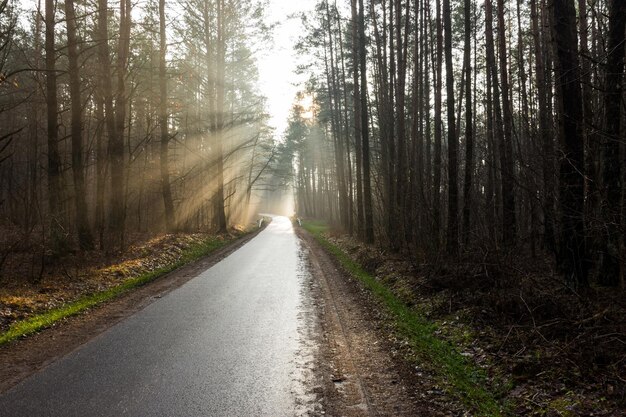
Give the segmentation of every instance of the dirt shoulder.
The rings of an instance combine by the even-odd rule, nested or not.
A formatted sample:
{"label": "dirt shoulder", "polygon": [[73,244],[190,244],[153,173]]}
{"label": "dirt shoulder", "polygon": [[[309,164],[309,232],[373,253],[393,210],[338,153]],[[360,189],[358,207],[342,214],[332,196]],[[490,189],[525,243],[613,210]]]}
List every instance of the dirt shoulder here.
{"label": "dirt shoulder", "polygon": [[144,308],[156,299],[179,287],[233,252],[257,235],[261,230],[243,236],[234,242],[201,259],[162,276],[149,283],[78,315],[62,320],[51,327],[29,337],[12,342],[0,347],[0,393],[9,389],[27,377],[72,351],[125,318]]}
{"label": "dirt shoulder", "polygon": [[448,343],[485,375],[485,382],[509,415],[532,416],[626,416],[624,336],[626,304],[622,292],[604,288],[592,288],[582,295],[564,287],[561,280],[541,258],[517,253],[482,259],[482,263],[471,256],[452,262],[439,261],[430,264],[407,255],[386,252],[377,247],[362,244],[355,239],[330,231],[323,236],[330,244],[338,248],[403,303],[416,309],[420,315],[434,325],[436,338]]}
{"label": "dirt shoulder", "polygon": [[335,259],[326,253],[309,233],[298,228],[297,233],[308,250],[311,271],[319,286],[316,296],[320,314],[321,338],[318,373],[323,392],[324,406],[327,415],[352,417],[361,416],[456,416],[464,415],[464,410],[454,399],[448,398],[442,388],[438,386],[429,372],[407,361],[408,347],[395,337],[389,318],[385,316],[374,298],[354,279],[344,272]]}

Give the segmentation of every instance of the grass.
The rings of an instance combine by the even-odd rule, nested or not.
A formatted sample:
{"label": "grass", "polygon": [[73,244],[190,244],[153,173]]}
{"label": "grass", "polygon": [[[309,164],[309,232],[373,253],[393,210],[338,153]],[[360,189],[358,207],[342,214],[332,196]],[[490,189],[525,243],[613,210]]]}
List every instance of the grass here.
{"label": "grass", "polygon": [[487,389],[487,378],[483,371],[474,365],[451,344],[435,336],[436,325],[426,320],[416,311],[412,309],[394,295],[392,291],[373,277],[338,247],[331,243],[323,234],[329,229],[323,222],[305,222],[303,225],[330,254],[334,256],[347,271],[362,282],[367,289],[376,297],[389,312],[400,335],[406,339],[419,359],[424,363],[428,363],[439,379],[447,386],[451,388],[450,392],[459,398],[462,402],[476,411],[477,415],[484,416],[502,416],[507,414],[497,400],[495,395]]}
{"label": "grass", "polygon": [[96,293],[83,296],[76,300],[50,310],[16,322],[11,325],[8,330],[0,334],[0,346],[22,337],[32,334],[49,327],[60,320],[80,313],[90,308],[112,299],[130,290],[141,286],[182,266],[205,256],[233,241],[231,238],[227,240],[215,238],[210,238],[185,250],[177,261],[160,268],[126,280],[122,283],[114,287]]}

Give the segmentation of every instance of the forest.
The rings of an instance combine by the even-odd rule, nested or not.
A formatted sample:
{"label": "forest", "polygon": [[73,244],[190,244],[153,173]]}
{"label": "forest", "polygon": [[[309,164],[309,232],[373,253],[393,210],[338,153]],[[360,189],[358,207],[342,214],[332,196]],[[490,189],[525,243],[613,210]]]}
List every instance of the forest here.
{"label": "forest", "polygon": [[302,20],[308,32],[298,47],[315,57],[302,70],[312,73],[300,100],[311,104],[294,106],[284,144],[293,159],[298,212],[303,216],[327,219],[363,241],[431,260],[521,252],[537,257],[549,254],[567,286],[576,290],[590,286],[623,287],[624,248],[623,159],[624,120],[622,86],[624,74],[626,4],[621,1],[507,1],[368,1],[356,0],[345,6],[320,1],[316,15]]}
{"label": "forest", "polygon": [[151,1],[134,8],[130,0],[110,4],[106,1],[40,1],[29,4],[5,0],[1,4],[1,72],[0,206],[3,240],[0,261],[14,252],[36,247],[53,256],[97,248],[110,252],[124,248],[133,233],[210,230],[221,232],[247,217],[255,182],[264,176],[275,147],[264,106],[264,98],[259,94],[251,41],[263,42],[263,20],[258,5],[248,1],[190,1],[166,7],[165,1]]}
{"label": "forest", "polygon": [[14,2],[3,0],[1,17],[2,129],[0,140],[0,208],[4,238],[2,259],[12,251],[11,246],[36,242],[53,252],[124,247],[125,236],[135,231],[226,230],[229,224],[248,221],[253,189],[294,185],[298,215],[328,219],[349,233],[398,251],[430,257],[456,257],[476,251],[550,253],[569,287],[623,286],[624,228],[622,141],[625,6],[619,1],[504,2],[396,1],[351,2],[350,6],[319,2],[314,16],[304,16],[302,23],[307,32],[298,45],[304,57],[299,70],[311,74],[294,106],[284,141],[275,140],[258,86],[252,48],[268,33],[261,5],[248,1],[186,1],[167,12],[164,1],[149,1],[136,16],[127,0],[109,6],[106,1],[40,1],[27,12]]}
{"label": "forest", "polygon": [[[265,16],[269,2],[253,0],[0,0],[0,288],[0,307],[6,307],[0,326],[28,316],[8,301],[18,286],[40,285],[51,273],[80,288],[80,266],[144,251],[138,242],[167,241],[164,253],[199,234],[228,239],[257,220],[261,210],[329,226],[328,238],[352,254],[368,272],[390,277],[411,305],[441,295],[435,310],[451,315],[469,312],[471,323],[491,328],[499,346],[493,354],[526,378],[533,359],[527,352],[542,352],[540,366],[561,368],[575,387],[577,378],[593,382],[595,391],[624,403],[626,284],[626,114],[625,109],[626,1],[617,0],[318,0],[312,11],[299,14],[298,73],[307,77],[294,98],[285,132],[277,131],[259,84],[257,52],[271,49],[272,25]],[[32,287],[29,293],[53,291]]]}

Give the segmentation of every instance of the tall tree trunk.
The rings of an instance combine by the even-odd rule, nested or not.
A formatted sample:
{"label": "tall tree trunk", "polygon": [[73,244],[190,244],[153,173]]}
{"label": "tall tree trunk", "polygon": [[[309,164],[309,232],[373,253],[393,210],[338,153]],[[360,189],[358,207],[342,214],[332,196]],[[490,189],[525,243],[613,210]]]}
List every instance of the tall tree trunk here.
{"label": "tall tree trunk", "polygon": [[471,200],[473,164],[473,122],[472,107],[471,44],[471,19],[470,0],[464,0],[464,19],[465,23],[464,38],[464,54],[465,80],[465,106],[466,110],[465,115],[465,170],[464,191],[463,196],[464,200],[463,213],[463,241],[464,245],[468,245],[470,230]]}
{"label": "tall tree trunk", "polygon": [[165,0],[159,0],[159,24],[160,46],[159,75],[160,100],[159,107],[160,141],[160,166],[162,195],[164,204],[166,228],[168,232],[174,231],[175,227],[174,211],[169,173],[169,141],[167,105],[167,99],[166,56],[167,45],[166,40],[165,7]]}
{"label": "tall tree trunk", "polygon": [[[503,203],[505,190],[504,189],[505,175],[504,146],[505,136],[502,115],[502,109],[500,103],[500,89],[498,79],[498,72],[495,57],[495,51],[493,35],[493,9],[491,0],[485,0],[485,24],[486,46],[486,63],[488,68],[493,96],[491,102],[493,109],[494,137],[495,137],[493,150],[498,156],[500,180],[496,187],[496,195],[501,196],[496,201],[496,209],[497,213],[504,211],[502,207]],[[506,234],[507,227],[503,222],[500,229],[502,234]]]}
{"label": "tall tree trunk", "polygon": [[341,109],[341,104],[339,98],[338,72],[337,65],[335,61],[335,46],[333,41],[332,26],[333,19],[330,12],[330,8],[328,2],[326,2],[326,20],[330,61],[329,86],[329,100],[331,108],[331,119],[334,126],[333,139],[335,151],[335,160],[339,198],[339,212],[341,224],[345,231],[349,229],[348,210],[348,196],[345,175],[344,157],[342,139],[342,133],[340,117]]}
{"label": "tall tree trunk", "polygon": [[[403,27],[402,20],[402,0],[395,0],[393,6],[395,6],[395,19],[396,55],[397,68],[395,92],[396,129],[397,149],[396,190],[397,219],[396,223],[397,229],[396,238],[392,242],[397,242],[402,246],[406,245],[409,237],[408,231],[410,227],[407,223],[410,223],[410,216],[407,210],[407,180],[408,176],[407,167],[407,149],[405,103],[405,95],[407,64],[407,52],[408,40],[406,36],[409,22],[409,15],[405,12],[405,21]],[[407,6],[411,3],[407,1]],[[405,36],[402,35],[404,30]]]}
{"label": "tall tree trunk", "polygon": [[553,33],[556,49],[556,61],[558,70],[557,85],[560,103],[560,136],[563,155],[560,167],[561,236],[561,245],[559,253],[559,263],[570,285],[581,287],[588,286],[587,276],[586,253],[584,223],[584,167],[583,114],[577,44],[576,19],[574,0],[555,0],[552,8],[554,29]]}
{"label": "tall tree trunk", "polygon": [[216,133],[215,138],[216,156],[216,178],[217,184],[216,193],[214,199],[214,221],[216,228],[219,233],[223,233],[227,231],[227,221],[225,211],[224,184],[223,146],[224,134],[225,98],[225,59],[226,47],[225,43],[226,29],[225,19],[227,14],[225,8],[225,0],[217,0],[217,29],[216,72],[216,89],[215,93],[216,105]]}
{"label": "tall tree trunk", "polygon": [[46,82],[47,129],[48,166],[47,170],[48,178],[48,200],[50,215],[50,229],[53,251],[57,253],[64,251],[67,244],[62,225],[63,219],[61,199],[61,163],[58,146],[58,119],[57,82],[55,50],[55,0],[45,0],[45,52]]}
{"label": "tall tree trunk", "polygon": [[447,240],[446,249],[448,254],[452,255],[456,255],[458,251],[458,238],[459,234],[458,211],[458,138],[456,134],[454,90],[454,78],[452,60],[452,32],[450,0],[443,0],[443,9],[445,53],[446,77],[447,101],[447,114],[448,130],[447,134],[448,140],[448,211]]}
{"label": "tall tree trunk", "polygon": [[[377,106],[376,106],[379,122],[380,164],[380,174],[384,201],[393,201],[393,183],[392,178],[393,166],[391,162],[390,152],[390,139],[393,128],[390,124],[388,107],[389,97],[389,80],[387,62],[387,54],[386,45],[387,33],[385,29],[387,17],[385,4],[383,1],[382,6],[382,35],[378,25],[377,13],[371,14],[376,50],[376,59],[377,69],[374,73],[377,86],[374,90]],[[393,223],[392,204],[384,204],[382,212],[382,222],[384,226],[384,237],[389,241],[393,231]],[[375,10],[375,1],[371,0],[370,5],[371,9]]]}
{"label": "tall tree trunk", "polygon": [[[422,103],[422,112],[424,115],[424,120],[425,130],[423,136],[424,148],[423,155],[420,159],[425,162],[424,166],[422,179],[419,184],[420,194],[423,203],[423,207],[429,209],[427,210],[420,210],[420,219],[426,219],[426,215],[428,210],[432,210],[432,198],[431,198],[433,179],[432,175],[431,124],[430,112],[431,112],[430,98],[431,94],[430,73],[430,65],[432,65],[430,44],[431,40],[430,9],[430,0],[424,1],[422,22],[423,30],[422,41],[423,47],[422,62],[423,60]],[[432,234],[430,234],[427,239],[432,239]],[[432,230],[427,231],[432,233]]]}
{"label": "tall tree trunk", "polygon": [[579,17],[578,22],[580,38],[580,51],[581,73],[583,104],[586,171],[586,208],[585,219],[587,227],[587,246],[589,257],[601,262],[598,258],[598,250],[600,245],[602,230],[598,226],[601,215],[602,195],[602,175],[601,171],[602,167],[601,137],[600,131],[594,123],[594,107],[598,107],[594,101],[592,81],[591,56],[589,48],[589,25],[587,0],[578,0],[578,7]]}
{"label": "tall tree trunk", "polygon": [[609,0],[609,28],[608,51],[604,100],[605,108],[605,130],[602,143],[604,170],[603,174],[604,184],[604,203],[602,207],[602,218],[605,231],[602,242],[602,259],[599,277],[599,284],[609,286],[617,286],[621,281],[620,276],[623,272],[620,257],[623,235],[621,216],[623,167],[620,163],[620,148],[622,144],[621,127],[621,109],[625,46],[624,35],[626,23],[626,3],[622,0]]}
{"label": "tall tree trunk", "polygon": [[96,133],[96,191],[95,224],[95,230],[97,234],[98,244],[100,250],[104,250],[104,203],[105,181],[106,157],[106,152],[104,142],[105,117],[104,108],[103,87],[99,84],[96,99],[96,117],[99,123]]}
{"label": "tall tree trunk", "polygon": [[[396,68],[396,54],[394,48],[395,41],[394,30],[394,22],[395,18],[394,13],[393,0],[389,0],[389,16],[388,33],[386,29],[385,21],[383,19],[383,32],[388,40],[388,50],[387,55],[389,62],[388,80],[385,81],[388,89],[384,106],[384,114],[388,124],[385,130],[387,131],[386,140],[388,152],[388,177],[389,196],[387,207],[387,211],[389,214],[388,232],[387,237],[391,247],[394,250],[398,250],[401,245],[401,228],[399,219],[400,213],[398,190],[398,176],[397,172],[398,164],[397,142],[396,144],[397,134],[396,113],[394,110],[396,85],[395,81],[397,77]],[[387,0],[382,0],[383,7],[387,7]]]}
{"label": "tall tree trunk", "polygon": [[130,41],[130,0],[120,0],[120,21],[117,66],[117,87],[115,109],[115,134],[109,137],[109,144],[108,148],[110,160],[111,174],[111,191],[109,229],[111,233],[113,247],[122,247],[124,243],[125,201],[126,200],[124,183],[125,173],[124,150],[124,139],[127,101],[125,84],[126,70],[128,60]]}
{"label": "tall tree trunk", "polygon": [[78,53],[76,33],[76,18],[73,0],[65,0],[67,39],[71,109],[71,139],[72,169],[75,193],[75,204],[79,246],[83,250],[93,250],[93,238],[90,225],[88,221],[84,172],[82,128],[82,105],[80,87],[81,82],[78,61]]}
{"label": "tall tree trunk", "polygon": [[[350,129],[348,107],[348,91],[346,79],[345,58],[343,37],[342,18],[337,11],[336,16],[339,38],[339,43],[338,52],[340,56],[341,68],[341,84],[343,91],[343,122],[342,137],[340,143],[341,147],[345,146],[345,150],[347,167],[347,176],[346,205],[348,228],[349,234],[353,235],[353,202],[352,193],[353,185],[350,149]],[[337,5],[335,0],[335,10],[337,10]]]}
{"label": "tall tree trunk", "polygon": [[[116,132],[113,102],[113,94],[110,55],[108,40],[108,5],[107,0],[98,0],[98,36],[99,40],[98,55],[98,61],[100,68],[100,85],[104,110],[104,121],[108,138],[108,147],[109,157],[111,160],[111,145],[116,142],[117,130]],[[99,206],[101,215],[98,217],[98,206],[96,215],[100,238],[100,248],[104,250],[104,210],[105,174],[106,170],[104,160],[101,154],[98,160],[97,197],[97,205]]]}
{"label": "tall tree trunk", "polygon": [[[41,109],[41,91],[38,89],[30,104],[31,116],[29,122],[29,137],[27,149],[28,194],[27,201],[27,206],[25,212],[25,224],[28,229],[37,224],[38,216],[40,211],[38,189],[39,191],[39,171],[40,167],[39,156],[39,133]],[[35,68],[41,68],[42,49],[41,36],[44,21],[41,11],[41,0],[37,0],[36,13],[34,27],[34,50],[35,54],[34,63]],[[36,82],[40,85],[42,85],[41,73],[32,74]],[[0,14],[4,10],[0,5]]]}
{"label": "tall tree trunk", "polygon": [[360,73],[361,127],[363,170],[364,204],[364,234],[365,242],[370,243],[374,242],[373,214],[370,163],[369,130],[369,124],[367,90],[366,57],[365,18],[365,14],[363,0],[359,0],[359,39],[360,51],[359,55],[360,65]]}
{"label": "tall tree trunk", "polygon": [[535,57],[535,66],[538,101],[539,129],[539,138],[542,145],[543,153],[542,159],[543,189],[544,233],[544,243],[547,248],[552,251],[556,250],[555,227],[555,219],[554,200],[555,196],[554,171],[554,143],[551,135],[550,122],[548,116],[548,95],[546,91],[548,87],[546,83],[545,70],[545,66],[543,56],[545,48],[542,46],[541,39],[540,22],[538,13],[537,0],[531,0],[531,15]]}
{"label": "tall tree trunk", "polygon": [[360,65],[360,53],[359,16],[357,10],[357,0],[351,0],[352,32],[353,85],[354,127],[356,176],[357,226],[357,235],[360,239],[364,239],[365,224],[364,219],[363,189],[362,178],[362,149],[361,130],[362,126],[361,119],[361,107],[359,71]]}
{"label": "tall tree trunk", "polygon": [[500,73],[502,104],[502,111],[504,127],[504,133],[502,151],[502,186],[503,208],[503,241],[505,245],[511,245],[515,243],[516,237],[515,178],[514,176],[512,124],[512,109],[509,98],[509,90],[507,56],[506,33],[504,14],[504,0],[498,0],[498,25],[499,47]]}
{"label": "tall tree trunk", "polygon": [[434,172],[433,177],[433,209],[435,241],[435,247],[439,248],[440,243],[441,215],[441,178],[442,156],[442,79],[443,53],[443,30],[441,14],[441,0],[436,0],[436,63],[435,67],[434,116],[434,159],[433,168]]}

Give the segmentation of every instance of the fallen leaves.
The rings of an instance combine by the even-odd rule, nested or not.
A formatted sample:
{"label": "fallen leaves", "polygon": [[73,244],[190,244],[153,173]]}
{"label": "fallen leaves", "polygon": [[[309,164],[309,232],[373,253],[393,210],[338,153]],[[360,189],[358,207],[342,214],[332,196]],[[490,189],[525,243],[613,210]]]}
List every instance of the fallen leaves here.
{"label": "fallen leaves", "polygon": [[7,330],[12,323],[55,308],[86,295],[106,290],[145,273],[161,269],[180,260],[186,250],[205,241],[210,235],[196,233],[192,234],[165,234],[137,241],[108,262],[103,252],[94,251],[83,256],[71,256],[47,267],[47,271],[39,282],[29,279],[24,279],[20,269],[20,263],[14,261],[14,265],[9,264],[5,266],[0,284],[0,332]]}

